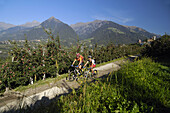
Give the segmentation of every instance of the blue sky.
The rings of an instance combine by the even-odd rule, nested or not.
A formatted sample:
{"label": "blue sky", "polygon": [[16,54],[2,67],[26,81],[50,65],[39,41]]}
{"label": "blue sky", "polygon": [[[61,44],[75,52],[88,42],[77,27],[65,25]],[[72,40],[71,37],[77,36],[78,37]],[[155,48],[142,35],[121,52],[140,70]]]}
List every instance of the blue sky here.
{"label": "blue sky", "polygon": [[4,22],[13,24],[18,25],[35,20],[42,22],[52,16],[62,21],[67,24],[74,24],[78,22],[87,22],[92,21],[97,19],[102,20],[109,20],[117,23],[122,25],[137,26],[142,28],[150,32],[163,35],[165,32],[170,35],[170,0],[0,0],[0,22]]}

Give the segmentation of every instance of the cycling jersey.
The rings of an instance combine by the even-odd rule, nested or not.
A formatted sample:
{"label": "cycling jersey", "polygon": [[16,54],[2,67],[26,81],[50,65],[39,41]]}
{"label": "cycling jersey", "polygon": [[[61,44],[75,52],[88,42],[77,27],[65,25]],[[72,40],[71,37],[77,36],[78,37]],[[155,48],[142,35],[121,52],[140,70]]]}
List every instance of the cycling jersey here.
{"label": "cycling jersey", "polygon": [[91,59],[91,62],[89,59],[88,62],[90,62],[90,68],[91,67],[93,63],[93,68],[96,66],[95,61],[94,59]]}
{"label": "cycling jersey", "polygon": [[82,63],[84,58],[81,54],[80,56],[77,60],[77,58],[74,60],[78,61],[82,61]]}

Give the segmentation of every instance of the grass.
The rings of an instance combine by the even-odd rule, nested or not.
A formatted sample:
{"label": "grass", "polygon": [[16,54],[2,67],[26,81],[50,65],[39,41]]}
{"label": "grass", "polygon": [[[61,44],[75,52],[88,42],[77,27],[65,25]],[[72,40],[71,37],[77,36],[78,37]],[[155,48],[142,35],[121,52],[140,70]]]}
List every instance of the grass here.
{"label": "grass", "polygon": [[32,110],[31,112],[29,108],[25,111],[34,113],[39,112],[50,112],[48,113],[57,112],[73,112],[77,113],[82,112],[116,112],[114,113],[123,112],[128,112],[132,113],[143,112],[161,112],[168,113],[170,110],[170,78],[170,68],[154,62],[151,59],[146,58],[132,63],[128,63],[124,66],[118,71],[111,74],[106,78],[102,79],[99,79],[92,83],[87,83],[82,86],[77,92],[74,90],[69,94],[65,96],[61,96],[58,100],[56,100],[49,105],[42,105],[37,109]]}
{"label": "grass", "polygon": [[63,74],[61,75],[56,78],[47,78],[44,80],[40,80],[36,82],[34,82],[34,84],[26,86],[20,86],[14,89],[14,91],[20,91],[21,92],[31,88],[35,88],[36,86],[36,88],[42,86],[46,84],[55,83],[60,80],[66,77],[67,76],[69,75],[67,74]]}
{"label": "grass", "polygon": [[109,27],[108,29],[113,31],[114,32],[121,34],[125,34],[125,33],[117,29],[118,28]]}
{"label": "grass", "polygon": [[136,102],[140,105],[141,105],[141,101],[142,102],[148,106],[146,107],[152,108],[154,112],[166,112],[170,110],[170,67],[165,66],[158,63],[153,62],[151,59],[145,58],[143,59],[138,61],[130,64],[125,65],[117,72],[120,88],[121,95],[123,95]]}

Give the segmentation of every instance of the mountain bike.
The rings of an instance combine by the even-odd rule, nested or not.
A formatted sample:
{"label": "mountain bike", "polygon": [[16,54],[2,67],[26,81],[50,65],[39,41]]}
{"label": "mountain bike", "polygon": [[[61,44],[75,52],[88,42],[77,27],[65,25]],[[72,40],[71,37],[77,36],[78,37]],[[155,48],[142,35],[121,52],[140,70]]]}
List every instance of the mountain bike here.
{"label": "mountain bike", "polygon": [[73,66],[72,68],[71,66],[68,72],[69,74],[66,78],[66,80],[75,80],[76,79],[77,81],[77,77],[80,75],[81,75],[82,72],[81,69],[77,68],[79,67]]}
{"label": "mountain bike", "polygon": [[86,67],[82,69],[81,73],[82,74],[75,79],[77,80],[78,78],[81,82],[81,80],[92,78],[90,79],[95,78],[96,78],[98,74],[98,72],[95,68],[93,71],[94,71],[93,75],[90,68],[86,68]]}

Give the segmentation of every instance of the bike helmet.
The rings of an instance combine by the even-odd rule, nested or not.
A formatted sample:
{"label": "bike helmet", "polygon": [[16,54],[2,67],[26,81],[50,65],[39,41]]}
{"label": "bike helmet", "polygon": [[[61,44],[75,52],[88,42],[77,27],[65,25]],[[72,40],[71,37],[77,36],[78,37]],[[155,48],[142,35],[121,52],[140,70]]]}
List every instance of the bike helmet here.
{"label": "bike helmet", "polygon": [[77,52],[76,57],[79,57],[80,55],[80,53],[78,53]]}
{"label": "bike helmet", "polygon": [[92,56],[88,56],[88,58],[92,58]]}

